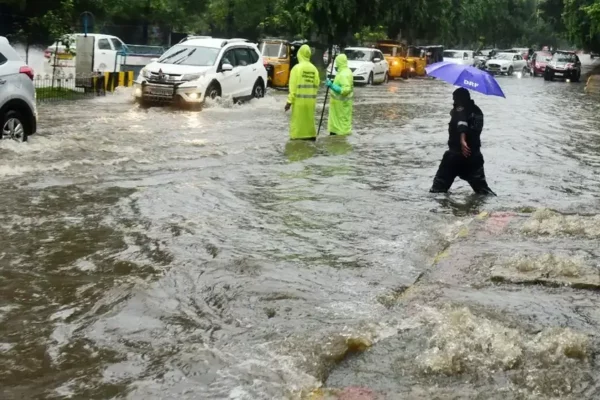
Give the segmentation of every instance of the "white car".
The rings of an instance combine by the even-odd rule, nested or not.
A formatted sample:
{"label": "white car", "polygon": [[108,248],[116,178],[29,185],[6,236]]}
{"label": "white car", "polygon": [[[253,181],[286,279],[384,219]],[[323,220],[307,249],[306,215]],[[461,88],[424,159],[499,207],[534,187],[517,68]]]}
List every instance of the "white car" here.
{"label": "white car", "polygon": [[485,70],[493,74],[500,74],[511,75],[515,72],[528,72],[526,59],[525,61],[521,54],[513,53],[498,53],[491,59],[486,63]]}
{"label": "white car", "polygon": [[34,71],[24,63],[5,37],[0,36],[0,139],[9,138],[22,142],[27,141],[28,136],[36,133],[37,125],[36,93],[33,82]]}
{"label": "white car", "polygon": [[476,61],[474,56],[474,52],[470,50],[445,50],[443,53],[443,61],[452,63],[472,66],[475,65]]}
{"label": "white car", "polygon": [[[373,48],[367,48],[353,47],[351,48],[345,48],[344,53],[348,59],[348,65],[353,74],[354,82],[366,84],[383,83],[387,83],[389,78],[389,65],[381,51]],[[327,69],[330,79],[334,79],[337,72],[334,67],[332,74],[331,64]]]}
{"label": "white car", "polygon": [[[67,76],[71,74],[75,75],[76,51],[77,36],[84,36],[83,32],[78,34],[65,35],[60,41],[54,43],[45,50],[44,56],[47,60],[44,66],[44,73],[50,75],[54,73],[61,75]],[[125,44],[122,40],[115,36],[100,34],[88,34],[88,36],[94,38],[94,50],[92,71],[115,72],[120,70],[120,64],[117,58],[118,53],[122,50]]]}
{"label": "white car", "polygon": [[145,104],[153,102],[175,102],[185,105],[195,105],[202,104],[206,98],[231,97],[235,100],[241,100],[264,97],[267,78],[267,72],[263,64],[261,55],[256,45],[243,39],[230,39],[202,38],[187,40],[172,47],[159,58],[142,69],[134,85],[134,95],[138,101]]}

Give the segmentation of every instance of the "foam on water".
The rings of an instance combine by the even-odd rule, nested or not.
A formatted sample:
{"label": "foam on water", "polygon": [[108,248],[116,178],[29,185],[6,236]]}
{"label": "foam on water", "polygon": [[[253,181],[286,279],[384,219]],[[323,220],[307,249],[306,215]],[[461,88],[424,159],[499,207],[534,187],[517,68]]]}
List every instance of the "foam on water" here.
{"label": "foam on water", "polygon": [[589,216],[571,215],[564,215],[548,209],[538,209],[532,216],[521,228],[523,233],[535,235],[546,235],[550,236],[569,235],[582,236],[592,238],[600,237],[600,215]]}
{"label": "foam on water", "polygon": [[[467,307],[447,307],[442,309],[425,308],[421,317],[424,323],[432,328],[432,334],[428,341],[428,348],[416,359],[419,370],[428,375],[444,375],[451,376],[467,374],[482,378],[491,377],[499,371],[506,371],[517,391],[525,389],[530,393],[538,393],[548,395],[568,395],[588,378],[583,370],[588,366],[590,355],[590,344],[588,336],[574,331],[568,328],[547,328],[538,333],[530,333],[500,321],[476,315]],[[550,375],[553,382],[547,381]]]}
{"label": "foam on water", "polygon": [[585,261],[580,256],[567,257],[551,254],[547,254],[540,256],[532,256],[520,254],[515,256],[506,262],[506,266],[515,270],[521,273],[531,273],[542,274],[548,277],[579,277]]}

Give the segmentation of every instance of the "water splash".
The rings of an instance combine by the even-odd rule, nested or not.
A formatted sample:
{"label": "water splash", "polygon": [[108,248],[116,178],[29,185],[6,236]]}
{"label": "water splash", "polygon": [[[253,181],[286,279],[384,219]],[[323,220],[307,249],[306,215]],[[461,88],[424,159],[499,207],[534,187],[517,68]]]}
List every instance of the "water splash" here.
{"label": "water splash", "polygon": [[564,215],[548,209],[538,209],[532,216],[523,226],[521,229],[523,233],[534,235],[545,235],[554,236],[567,235],[582,236],[590,238],[595,238],[600,237],[600,215],[591,216],[569,215]]}

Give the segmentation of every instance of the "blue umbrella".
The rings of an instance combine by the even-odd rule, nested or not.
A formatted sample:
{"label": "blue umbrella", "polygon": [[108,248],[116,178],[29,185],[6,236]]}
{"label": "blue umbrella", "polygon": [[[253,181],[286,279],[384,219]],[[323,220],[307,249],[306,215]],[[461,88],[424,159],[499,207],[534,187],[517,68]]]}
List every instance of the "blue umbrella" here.
{"label": "blue umbrella", "polygon": [[487,95],[499,96],[506,98],[498,83],[490,73],[471,66],[446,62],[439,62],[430,65],[425,69],[428,75],[442,80],[451,84],[481,93]]}

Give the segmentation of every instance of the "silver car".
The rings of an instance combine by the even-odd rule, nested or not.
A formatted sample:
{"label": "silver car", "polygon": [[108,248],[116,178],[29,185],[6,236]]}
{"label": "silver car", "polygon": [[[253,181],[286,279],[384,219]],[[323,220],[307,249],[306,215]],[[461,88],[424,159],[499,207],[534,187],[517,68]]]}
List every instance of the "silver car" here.
{"label": "silver car", "polygon": [[33,82],[34,71],[24,63],[5,37],[0,36],[0,139],[10,138],[22,142],[27,141],[28,136],[36,133],[37,125],[36,93]]}

